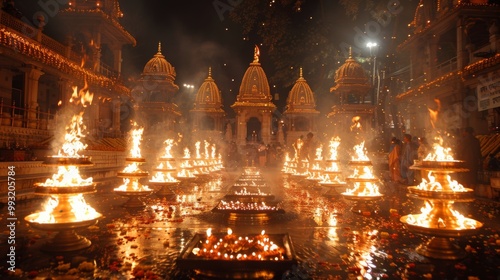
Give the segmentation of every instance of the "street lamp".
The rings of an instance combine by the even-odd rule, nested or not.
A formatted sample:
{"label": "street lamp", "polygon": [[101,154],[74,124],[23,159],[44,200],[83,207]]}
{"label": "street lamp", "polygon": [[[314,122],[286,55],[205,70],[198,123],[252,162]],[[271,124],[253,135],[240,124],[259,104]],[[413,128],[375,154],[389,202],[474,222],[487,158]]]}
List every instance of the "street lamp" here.
{"label": "street lamp", "polygon": [[372,87],[373,85],[375,92],[376,90],[375,99],[375,104],[378,104],[379,94],[379,86],[375,87],[376,71],[376,54],[373,50],[372,52],[372,48],[378,47],[378,44],[374,42],[368,42],[366,46],[368,47],[370,51],[370,55],[372,58],[373,67],[372,76]]}
{"label": "street lamp", "polygon": [[378,46],[378,44],[373,42],[368,42],[367,45],[370,51],[370,55],[373,59],[372,63],[373,63],[372,81],[372,85],[375,85],[375,80],[376,62],[376,56],[373,51],[372,53],[372,48],[374,48]]}

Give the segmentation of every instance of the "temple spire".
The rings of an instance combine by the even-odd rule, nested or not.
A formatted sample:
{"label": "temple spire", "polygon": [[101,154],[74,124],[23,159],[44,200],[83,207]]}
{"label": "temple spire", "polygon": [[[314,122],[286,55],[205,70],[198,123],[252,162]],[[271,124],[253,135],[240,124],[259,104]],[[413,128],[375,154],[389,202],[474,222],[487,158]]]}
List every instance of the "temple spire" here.
{"label": "temple spire", "polygon": [[211,78],[211,74],[212,70],[211,67],[209,67],[208,72],[208,78]]}
{"label": "temple spire", "polygon": [[302,67],[300,67],[299,74],[299,78],[303,78],[303,71]]}
{"label": "temple spire", "polygon": [[161,53],[161,42],[159,42],[158,45],[158,53]]}
{"label": "temple spire", "polygon": [[349,46],[349,59],[352,59],[352,46]]}

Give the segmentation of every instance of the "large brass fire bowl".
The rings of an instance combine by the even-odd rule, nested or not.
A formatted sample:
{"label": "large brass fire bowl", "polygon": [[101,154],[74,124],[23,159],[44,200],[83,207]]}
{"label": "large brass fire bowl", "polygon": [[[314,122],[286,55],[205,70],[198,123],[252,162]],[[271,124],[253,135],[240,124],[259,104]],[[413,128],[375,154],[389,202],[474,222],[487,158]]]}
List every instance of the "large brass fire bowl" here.
{"label": "large brass fire bowl", "polygon": [[78,194],[91,193],[95,192],[95,184],[80,186],[44,186],[43,183],[36,183],[35,186],[35,194],[42,195],[73,195]]}
{"label": "large brass fire bowl", "polygon": [[176,161],[175,158],[171,157],[161,157],[157,159],[159,160],[158,161],[168,162],[169,161],[174,162]]}
{"label": "large brass fire bowl", "polygon": [[178,180],[176,181],[150,181],[149,180],[148,185],[160,187],[166,186],[170,187],[178,185],[181,182]]}
{"label": "large brass fire bowl", "polygon": [[[425,235],[429,235],[443,237],[449,237],[449,238],[465,236],[476,234],[483,225],[483,224],[475,220],[468,218],[464,218],[465,220],[476,223],[476,228],[448,228],[444,227],[432,226],[426,227],[422,225],[411,224],[407,221],[410,215],[400,217],[400,221],[406,225],[410,231],[421,234]],[[421,214],[414,214],[410,216],[414,216],[416,220]]]}
{"label": "large brass fire bowl", "polygon": [[417,187],[408,187],[408,196],[414,198],[426,199],[431,200],[442,200],[460,202],[467,202],[475,200],[474,193],[473,189],[466,188],[465,191],[437,191],[439,190],[434,191],[418,189]]}
{"label": "large brass fire bowl", "polygon": [[346,182],[318,182],[319,185],[326,187],[347,187],[347,186]]}
{"label": "large brass fire bowl", "polygon": [[140,158],[128,157],[124,159],[126,160],[124,161],[131,162],[142,163],[146,162],[146,159],[144,158]]}
{"label": "large brass fire bowl", "polygon": [[[468,229],[459,228],[455,229],[451,228],[433,227],[427,227],[408,223],[408,219],[409,215],[400,218],[400,221],[411,231],[423,235],[431,235],[433,236],[425,243],[420,244],[415,251],[421,255],[431,258],[450,260],[456,260],[464,258],[466,256],[466,252],[456,244],[452,243],[450,238],[454,238],[476,234],[483,225],[482,223],[471,219],[465,218],[476,223],[476,228],[466,228]],[[411,216],[417,217],[421,214]]]}
{"label": "large brass fire bowl", "polygon": [[416,166],[420,166],[420,167],[433,169],[450,168],[463,168],[464,164],[464,161],[459,160],[441,161],[428,161],[424,160],[419,162],[420,164],[417,162]]}
{"label": "large brass fire bowl", "polygon": [[152,170],[156,172],[176,172],[177,168],[173,167],[171,168],[153,168]]}
{"label": "large brass fire bowl", "polygon": [[39,212],[28,215],[24,219],[34,228],[46,231],[54,231],[71,230],[83,228],[88,227],[95,224],[98,219],[102,217],[102,214],[98,213],[95,215],[97,216],[92,219],[80,221],[56,222],[52,223],[46,223],[32,222],[39,217]]}
{"label": "large brass fire bowl", "polygon": [[170,200],[175,200],[177,196],[175,188],[179,185],[180,181],[173,181],[175,182],[169,181],[162,182],[156,181],[149,181],[148,185],[159,187],[161,188],[155,193],[157,196],[164,197]]}
{"label": "large brass fire bowl", "polygon": [[136,172],[117,172],[117,177],[124,178],[141,178],[148,177],[149,173],[145,171],[140,171]]}
{"label": "large brass fire bowl", "polygon": [[148,196],[152,194],[153,190],[139,190],[137,191],[119,190],[116,189],[113,191],[120,195],[128,198],[128,199],[122,206],[126,208],[137,208],[144,207],[145,203],[140,199],[143,197]]}
{"label": "large brass fire bowl", "polygon": [[352,160],[348,162],[348,165],[353,166],[372,166],[372,162],[369,160],[364,161],[358,160]]}
{"label": "large brass fire bowl", "polygon": [[49,166],[92,166],[95,165],[91,162],[89,157],[65,157],[53,156],[49,156],[44,160],[43,164]]}
{"label": "large brass fire bowl", "polygon": [[326,175],[338,175],[342,174],[342,170],[341,172],[340,170],[334,171],[325,170],[321,172]]}
{"label": "large brass fire bowl", "polygon": [[375,183],[379,182],[379,179],[374,177],[373,178],[369,178],[351,177],[346,177],[345,181],[350,182],[369,183]]}
{"label": "large brass fire bowl", "polygon": [[371,201],[380,199],[384,196],[382,194],[378,195],[363,195],[351,194],[344,192],[340,194],[345,198],[345,199],[355,201]]}
{"label": "large brass fire bowl", "polygon": [[39,217],[39,213],[34,213],[25,217],[25,221],[29,223],[33,228],[46,231],[59,231],[50,241],[43,245],[42,250],[50,252],[66,252],[75,251],[87,248],[91,245],[91,241],[75,233],[75,230],[85,228],[93,225],[97,223],[98,219],[102,217],[98,212],[93,219],[80,221],[68,222],[46,223],[31,222]]}

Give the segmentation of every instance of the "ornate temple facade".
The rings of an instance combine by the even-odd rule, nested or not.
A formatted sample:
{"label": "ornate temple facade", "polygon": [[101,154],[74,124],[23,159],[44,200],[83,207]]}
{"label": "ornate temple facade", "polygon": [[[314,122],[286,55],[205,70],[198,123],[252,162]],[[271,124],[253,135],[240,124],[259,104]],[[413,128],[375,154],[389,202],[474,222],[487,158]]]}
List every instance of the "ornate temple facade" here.
{"label": "ornate temple facade", "polygon": [[106,1],[70,1],[65,7],[61,6],[58,14],[52,19],[63,27],[65,42],[60,42],[45,34],[43,29],[44,23],[38,22],[39,26],[35,26],[29,22],[21,19],[23,15],[14,7],[11,1],[4,2],[0,15],[0,55],[2,78],[0,82],[0,146],[9,149],[44,144],[48,144],[49,140],[54,137],[54,129],[65,125],[58,118],[61,110],[68,102],[75,86],[79,89],[87,88],[94,96],[94,104],[84,116],[90,135],[97,137],[121,135],[121,124],[127,121],[130,116],[120,113],[124,105],[123,99],[130,95],[130,90],[119,80],[121,69],[121,48],[125,45],[135,45],[136,41],[119,23],[119,19],[122,15],[117,1]]}
{"label": "ornate temple facade", "polygon": [[[314,94],[307,82],[303,76],[302,68],[300,68],[299,78],[296,81],[289,93],[287,100],[287,104],[284,113],[284,118],[288,126],[286,142],[291,143],[302,135],[304,136],[311,131],[314,135],[317,130],[317,118],[320,113],[316,108],[316,102]],[[283,132],[280,128],[278,132],[278,139],[280,139]]]}
{"label": "ornate temple facade", "polygon": [[[132,98],[133,96],[135,119],[139,125],[144,126],[146,135],[154,142],[154,138],[159,138],[158,141],[164,139],[169,132],[174,134],[182,114],[179,108],[173,101],[174,95],[180,89],[175,83],[176,73],[175,69],[166,59],[161,50],[161,43],[159,43],[157,52],[145,65],[142,73],[135,86],[132,90]],[[162,143],[150,143],[156,148],[161,147]]]}
{"label": "ornate temple facade", "polygon": [[220,139],[223,132],[225,120],[225,111],[223,110],[223,106],[221,93],[215,81],[212,77],[211,68],[209,68],[208,75],[198,90],[194,102],[193,107],[190,111],[193,133],[199,135],[194,138],[201,139],[208,137],[215,139]]}
{"label": "ornate temple facade", "polygon": [[248,143],[258,143],[262,142],[266,144],[271,143],[272,127],[272,112],[277,108],[272,102],[272,97],[270,93],[270,89],[267,77],[259,62],[259,51],[256,46],[254,53],[254,60],[247,69],[242,80],[236,102],[231,106],[236,114],[236,136],[233,140],[239,145],[244,145]]}
{"label": "ornate temple facade", "polygon": [[330,122],[331,132],[332,136],[343,135],[352,131],[361,129],[367,131],[371,129],[374,119],[375,107],[370,100],[365,100],[369,98],[369,93],[372,88],[368,77],[361,64],[354,59],[350,50],[349,57],[341,67],[336,71],[335,78],[335,84],[329,91],[334,94],[335,105],[332,106],[331,111],[328,115]]}
{"label": "ornate temple facade", "polygon": [[[123,135],[123,125],[128,123],[131,118],[130,89],[121,81],[121,50],[124,45],[135,45],[137,40],[120,25],[120,19],[123,15],[117,0],[72,0],[70,1],[53,1],[58,11],[51,19],[51,24],[59,25],[62,39],[58,39],[45,33],[43,18],[38,18],[33,22],[28,19],[33,15],[23,15],[14,5],[14,1],[3,1],[0,17],[0,160],[0,174],[7,174],[6,170],[15,160],[16,174],[16,190],[17,200],[32,196],[33,184],[53,172],[53,168],[43,165],[43,156],[55,154],[53,149],[60,149],[52,144],[63,141],[66,126],[71,118],[66,112],[74,89],[87,91],[93,95],[92,105],[85,108],[84,121],[88,134],[86,138],[87,147],[86,155],[92,157],[93,166],[86,169],[86,175],[94,177],[94,182],[116,178],[116,173],[124,159],[124,143],[116,138]],[[5,177],[0,177],[0,194],[4,196],[7,192],[7,182]],[[114,141],[103,141],[112,137]]]}
{"label": "ornate temple facade", "polygon": [[402,130],[415,135],[424,135],[436,127],[444,127],[449,131],[455,131],[467,126],[472,126],[479,135],[498,130],[500,123],[500,93],[499,88],[500,78],[500,56],[498,52],[500,43],[499,22],[500,8],[499,4],[490,4],[488,0],[465,1],[442,1],[422,0],[415,13],[414,18],[410,25],[412,29],[409,38],[398,47],[401,64],[391,77],[392,85],[389,89],[396,98],[400,112],[398,124]]}

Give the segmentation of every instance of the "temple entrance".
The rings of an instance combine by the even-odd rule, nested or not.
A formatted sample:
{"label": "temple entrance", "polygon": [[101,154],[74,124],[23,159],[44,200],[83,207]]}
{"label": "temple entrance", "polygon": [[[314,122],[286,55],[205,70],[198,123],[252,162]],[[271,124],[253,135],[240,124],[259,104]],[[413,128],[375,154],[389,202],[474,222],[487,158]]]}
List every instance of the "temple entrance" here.
{"label": "temple entrance", "polygon": [[253,117],[248,120],[247,125],[247,130],[246,141],[248,142],[257,143],[262,141],[261,130],[261,122],[258,118],[254,117]]}

